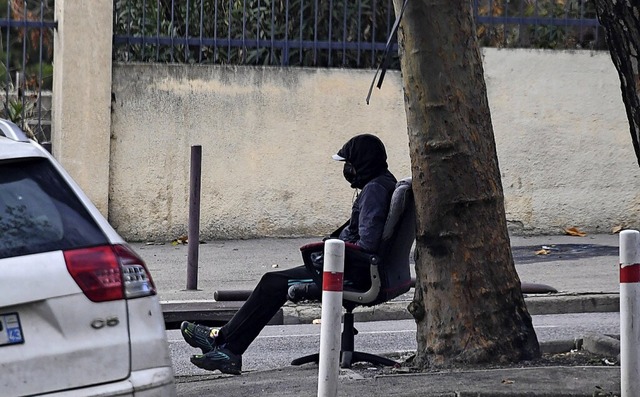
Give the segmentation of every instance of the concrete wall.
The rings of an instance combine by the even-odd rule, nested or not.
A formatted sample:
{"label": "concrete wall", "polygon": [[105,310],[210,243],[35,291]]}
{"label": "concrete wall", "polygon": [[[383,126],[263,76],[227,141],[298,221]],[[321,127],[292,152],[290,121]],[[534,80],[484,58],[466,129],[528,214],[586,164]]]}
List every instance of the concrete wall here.
{"label": "concrete wall", "polygon": [[515,51],[485,50],[485,73],[506,202],[507,218],[516,229],[528,232],[557,232],[566,226],[574,226],[593,232],[609,232],[613,226],[622,225],[638,227],[640,219],[640,170],[633,150],[628,123],[621,96],[619,78],[608,53],[537,51]]}
{"label": "concrete wall", "polygon": [[[400,73],[389,72],[381,90],[375,89],[370,106],[364,101],[373,76],[373,71],[245,67],[150,65],[114,65],[109,190],[109,220],[127,240],[169,240],[187,233],[190,145],[203,145],[201,224],[202,238],[245,238],[263,236],[320,235],[345,221],[354,194],[341,176],[341,165],[329,158],[353,134],[369,132],[379,135],[388,147],[390,168],[400,178],[411,172]],[[574,226],[590,232],[607,232],[614,225],[640,226],[639,170],[633,151],[615,70],[607,53],[485,49],[485,73],[506,200],[507,217],[514,233],[559,233],[563,227]]]}
{"label": "concrete wall", "polygon": [[106,216],[109,196],[110,116],[111,95],[113,0],[99,1],[55,0],[55,18],[58,23],[58,28],[54,30],[54,60],[52,126],[52,152],[69,173],[80,185],[101,212]]}
{"label": "concrete wall", "polygon": [[201,224],[203,238],[309,235],[326,232],[340,225],[348,217],[353,191],[342,177],[342,164],[330,158],[354,133],[375,132],[387,143],[393,171],[399,176],[409,176],[408,146],[402,98],[396,89],[401,83],[397,73],[387,77],[388,88],[376,93],[371,105],[364,104],[372,72],[299,69],[236,67],[144,65],[119,65],[114,68],[113,89],[115,100],[112,120],[110,222],[128,239],[171,239],[185,233],[188,216],[190,145],[203,145]]}

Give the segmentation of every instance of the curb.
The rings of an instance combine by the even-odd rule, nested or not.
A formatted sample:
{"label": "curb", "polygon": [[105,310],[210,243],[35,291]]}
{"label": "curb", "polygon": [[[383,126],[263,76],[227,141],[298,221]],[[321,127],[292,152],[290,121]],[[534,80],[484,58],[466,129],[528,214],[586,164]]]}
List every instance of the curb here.
{"label": "curb", "polygon": [[[531,315],[608,312],[619,312],[619,294],[609,293],[596,293],[574,294],[561,293],[552,295],[534,296],[525,296],[525,302]],[[183,321],[193,321],[217,325],[228,321],[238,308],[242,305],[243,301],[228,301],[224,302],[210,301],[167,301],[161,303],[163,313],[167,329],[174,329]],[[357,307],[354,311],[355,321],[359,322],[374,321],[387,321],[413,319],[407,308],[410,301],[403,295],[402,299],[394,300],[371,307]],[[275,325],[308,324],[321,317],[321,307],[319,302],[293,304],[288,301],[270,323]]]}
{"label": "curb", "polygon": [[525,301],[528,311],[532,315],[578,313],[619,312],[620,307],[619,300],[619,293],[560,293],[558,294],[535,296],[525,296]]}
{"label": "curb", "polygon": [[[229,321],[242,305],[245,301],[227,301],[219,302],[211,300],[200,300],[196,301],[166,301],[160,302],[166,329],[179,329],[182,321],[187,321],[214,326],[220,326]],[[284,325],[284,320],[283,310],[280,309],[269,322],[268,325]]]}
{"label": "curb", "polygon": [[540,343],[540,348],[542,353],[548,353],[553,354],[570,352],[576,350],[582,350],[611,359],[615,359],[619,364],[620,348],[619,335],[605,335],[593,333],[587,333],[582,338],[578,338],[571,340],[558,340],[543,342]]}
{"label": "curb", "polygon": [[584,336],[583,339],[582,348],[593,353],[616,359],[619,364],[620,360],[620,343],[619,336],[614,336],[590,333]]}
{"label": "curb", "polygon": [[[619,294],[554,294],[541,296],[525,297],[525,303],[531,315],[563,314],[572,313],[619,312]],[[385,321],[413,319],[407,308],[410,300],[395,300],[371,307],[357,307],[354,312],[356,322],[373,321]],[[284,324],[299,324],[310,323],[315,319],[320,318],[321,311],[319,303],[310,303],[308,304],[287,305],[283,306],[284,314]]]}

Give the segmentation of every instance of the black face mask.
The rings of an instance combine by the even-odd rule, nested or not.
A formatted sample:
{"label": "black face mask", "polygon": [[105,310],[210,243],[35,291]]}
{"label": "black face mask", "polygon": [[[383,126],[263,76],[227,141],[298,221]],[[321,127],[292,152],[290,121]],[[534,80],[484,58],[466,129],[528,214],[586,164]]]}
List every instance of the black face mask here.
{"label": "black face mask", "polygon": [[344,178],[352,185],[356,178],[356,171],[352,164],[348,162],[344,162],[343,174]]}

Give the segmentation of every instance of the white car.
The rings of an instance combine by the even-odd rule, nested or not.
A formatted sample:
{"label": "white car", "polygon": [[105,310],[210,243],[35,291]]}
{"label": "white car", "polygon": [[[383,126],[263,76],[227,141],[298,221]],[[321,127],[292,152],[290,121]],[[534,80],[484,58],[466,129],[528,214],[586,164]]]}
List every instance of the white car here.
{"label": "white car", "polygon": [[168,396],[174,396],[176,392],[162,312],[153,282],[144,262],[113,229],[76,184],[53,157],[37,143],[28,139],[15,124],[0,119],[0,396]]}

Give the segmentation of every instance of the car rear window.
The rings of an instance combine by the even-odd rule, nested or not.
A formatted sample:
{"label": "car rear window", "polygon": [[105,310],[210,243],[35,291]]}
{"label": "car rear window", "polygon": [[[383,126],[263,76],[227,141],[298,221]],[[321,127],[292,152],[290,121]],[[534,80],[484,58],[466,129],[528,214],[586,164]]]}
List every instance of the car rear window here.
{"label": "car rear window", "polygon": [[73,191],[65,182],[48,160],[39,158],[8,162],[0,162],[0,258],[58,250],[88,247],[107,243],[107,239]]}

